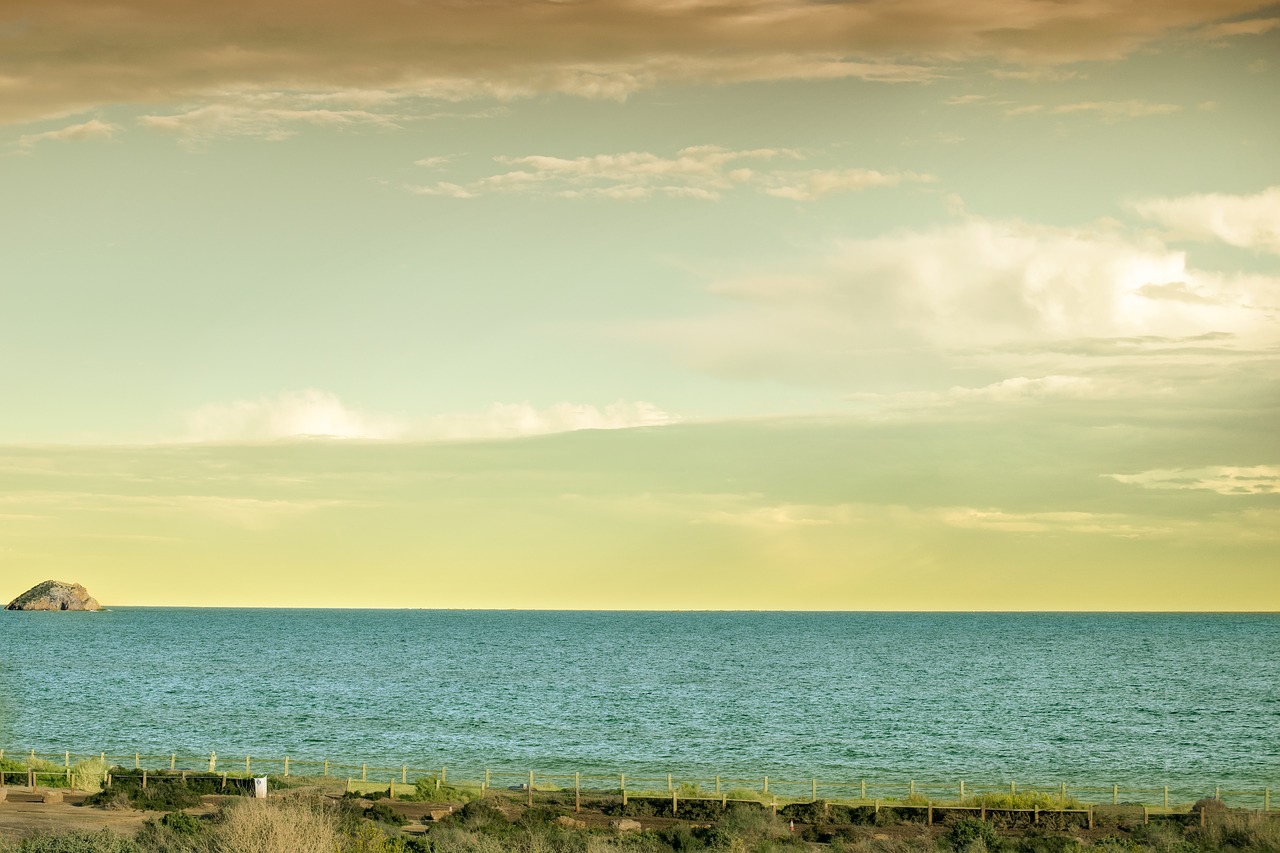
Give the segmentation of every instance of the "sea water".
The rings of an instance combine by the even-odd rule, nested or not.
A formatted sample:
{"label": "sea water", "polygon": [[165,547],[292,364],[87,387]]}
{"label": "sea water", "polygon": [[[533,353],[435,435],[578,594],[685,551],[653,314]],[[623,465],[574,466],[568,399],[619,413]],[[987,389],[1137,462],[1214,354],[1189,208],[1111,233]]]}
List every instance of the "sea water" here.
{"label": "sea water", "polygon": [[1184,798],[1222,790],[1257,790],[1280,783],[1280,614],[1093,614],[441,611],[118,608],[99,613],[0,613],[0,747],[15,751],[169,755],[275,756],[415,767],[451,767],[450,777],[482,775],[484,768],[653,776],[847,780],[968,781],[972,784],[1170,786]]}

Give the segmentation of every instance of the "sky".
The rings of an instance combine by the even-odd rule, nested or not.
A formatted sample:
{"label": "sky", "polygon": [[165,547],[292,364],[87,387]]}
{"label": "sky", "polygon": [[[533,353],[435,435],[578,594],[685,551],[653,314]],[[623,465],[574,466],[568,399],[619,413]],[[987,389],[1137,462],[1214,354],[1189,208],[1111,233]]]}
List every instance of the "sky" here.
{"label": "sky", "polygon": [[1246,0],[1216,2],[685,0],[233,0],[205,5],[141,0],[8,0],[0,11],[0,598],[50,578],[81,582],[106,605],[869,610],[1277,610],[1280,596],[1280,6]]}

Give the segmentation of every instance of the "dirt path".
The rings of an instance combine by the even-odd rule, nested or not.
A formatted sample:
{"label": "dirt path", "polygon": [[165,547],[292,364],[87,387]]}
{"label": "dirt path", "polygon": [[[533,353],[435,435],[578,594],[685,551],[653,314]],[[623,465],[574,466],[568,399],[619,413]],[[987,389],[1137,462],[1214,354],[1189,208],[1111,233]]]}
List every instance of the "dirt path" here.
{"label": "dirt path", "polygon": [[44,803],[40,795],[9,786],[5,799],[0,802],[0,839],[15,840],[41,832],[61,832],[73,829],[93,831],[106,827],[125,835],[133,836],[147,819],[156,817],[161,813],[126,810],[105,810],[82,805],[85,794],[67,794],[63,803]]}

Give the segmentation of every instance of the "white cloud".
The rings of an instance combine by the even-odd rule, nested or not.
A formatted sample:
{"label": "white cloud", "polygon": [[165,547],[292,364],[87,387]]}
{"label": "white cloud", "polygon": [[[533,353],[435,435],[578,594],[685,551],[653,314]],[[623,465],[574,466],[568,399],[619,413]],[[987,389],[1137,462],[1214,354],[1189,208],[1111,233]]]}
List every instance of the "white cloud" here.
{"label": "white cloud", "polygon": [[868,188],[897,186],[905,181],[927,183],[937,180],[934,176],[912,172],[896,173],[883,173],[875,170],[852,168],[839,169],[781,172],[775,172],[767,177],[767,181],[773,184],[764,190],[767,194],[800,201],[812,201],[832,193],[861,191]]}
{"label": "white cloud", "polygon": [[286,139],[296,134],[298,125],[341,127],[356,125],[375,125],[389,128],[396,127],[395,117],[356,109],[337,110],[320,108],[298,109],[275,107],[264,107],[242,104],[216,103],[191,109],[186,112],[168,115],[143,115],[137,121],[144,127],[177,135],[188,141],[202,141],[217,137],[253,137],[274,141]]}
{"label": "white cloud", "polygon": [[1081,102],[1048,106],[1040,104],[1032,104],[1010,107],[1004,111],[1006,115],[1013,116],[1036,114],[1051,115],[1065,115],[1081,113],[1098,115],[1109,121],[1114,121],[1125,118],[1138,118],[1173,114],[1183,109],[1180,105],[1164,103],[1155,103],[1135,100],[1123,101],[1099,101]]}
{"label": "white cloud", "polygon": [[188,438],[195,441],[253,441],[300,437],[383,439],[399,437],[405,430],[404,424],[389,418],[369,415],[347,407],[335,394],[312,389],[298,392],[286,392],[274,398],[208,404],[188,414]]}
{"label": "white cloud", "polygon": [[121,129],[118,125],[96,119],[72,125],[53,130],[21,136],[16,143],[20,148],[29,149],[42,142],[51,141],[61,142],[95,140],[109,140]]}
{"label": "white cloud", "polygon": [[1236,246],[1280,255],[1280,186],[1273,186],[1253,195],[1236,195],[1216,193],[1139,200],[1129,205],[1137,214],[1169,229],[1171,239],[1215,240]]}
{"label": "white cloud", "polygon": [[779,161],[804,159],[802,153],[788,149],[767,148],[734,150],[712,145],[684,147],[672,158],[648,152],[630,152],[565,158],[543,155],[495,158],[500,164],[513,168],[464,184],[449,182],[407,187],[415,194],[470,198],[489,193],[540,193],[569,198],[604,198],[634,200],[658,196],[712,200],[743,187],[792,200],[811,201],[836,192],[855,192],[870,188],[896,186],[905,182],[927,183],[937,180],[931,175],[908,172],[884,172],[860,168],[844,168],[799,170],[765,166]]}
{"label": "white cloud", "polygon": [[1113,474],[1108,476],[1120,482],[1148,489],[1189,490],[1208,490],[1224,495],[1243,495],[1280,494],[1280,465],[1258,465],[1246,467],[1219,466],[1185,469],[1158,469],[1132,474]]}
{"label": "white cloud", "polygon": [[648,426],[659,426],[679,422],[678,417],[644,401],[629,402],[619,401],[602,407],[585,404],[559,403],[540,409],[528,403],[498,403],[481,412],[439,415],[423,420],[412,430],[415,436],[436,439],[463,439],[519,437],[589,429],[619,429]]}
{"label": "white cloud", "polygon": [[680,418],[644,401],[620,401],[601,407],[563,402],[540,409],[528,403],[497,403],[482,411],[445,414],[416,419],[405,419],[364,412],[351,408],[330,392],[311,389],[270,398],[205,405],[187,415],[188,441],[247,442],[300,438],[391,440],[458,440],[519,437],[587,429],[614,429],[671,424]]}
{"label": "white cloud", "polygon": [[993,398],[1035,394],[1110,393],[1092,380],[1063,379],[1082,375],[1082,359],[1117,364],[1158,351],[1168,358],[1204,358],[1209,347],[1220,357],[1271,349],[1279,338],[1274,308],[1280,301],[1280,279],[1262,275],[1226,274],[1194,268],[1183,254],[1154,238],[1109,225],[1074,228],[975,218],[957,224],[833,243],[821,257],[783,272],[730,273],[708,285],[725,302],[707,315],[644,325],[639,334],[675,347],[692,366],[723,376],[796,380],[865,391],[909,388],[938,391],[956,385],[956,370],[977,371],[984,380],[977,394]]}

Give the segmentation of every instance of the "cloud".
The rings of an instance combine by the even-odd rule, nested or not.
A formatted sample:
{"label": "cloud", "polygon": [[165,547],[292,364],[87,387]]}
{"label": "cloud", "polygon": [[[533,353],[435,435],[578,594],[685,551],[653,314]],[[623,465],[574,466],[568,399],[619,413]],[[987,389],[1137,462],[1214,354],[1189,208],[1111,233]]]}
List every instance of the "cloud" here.
{"label": "cloud", "polygon": [[1280,255],[1280,186],[1273,186],[1253,195],[1235,195],[1215,193],[1140,200],[1130,204],[1130,208],[1139,215],[1168,228],[1172,239],[1189,239],[1203,241],[1220,241],[1230,245]]}
{"label": "cloud", "polygon": [[1135,485],[1148,489],[1187,490],[1206,490],[1229,496],[1275,494],[1280,494],[1280,465],[1257,465],[1249,467],[1220,466],[1197,468],[1158,469],[1132,474],[1112,474],[1108,476],[1122,483]]}
{"label": "cloud", "polygon": [[832,193],[860,191],[867,188],[896,186],[904,182],[930,183],[936,180],[935,176],[913,172],[885,173],[869,169],[849,168],[837,169],[782,172],[774,172],[766,178],[772,185],[763,189],[767,194],[800,201],[812,201]]}
{"label": "cloud", "polygon": [[[1156,10],[1140,0],[1106,3],[1044,3],[1037,0],[978,0],[958,6],[925,1],[816,4],[807,0],[654,0],[597,0],[587,3],[532,3],[516,0],[469,3],[429,0],[383,4],[376,15],[357,2],[310,3],[299,0],[244,0],[176,5],[158,0],[9,0],[6,15],[25,24],[0,53],[0,79],[8,81],[0,121],[24,121],[108,103],[155,104],[185,102],[239,88],[316,94],[365,92],[453,99],[476,97],[513,98],[550,91],[614,100],[656,85],[855,77],[890,82],[931,80],[954,62],[996,59],[1006,66],[1040,68],[1090,59],[1117,59],[1177,32],[1219,38],[1204,28],[1267,8],[1271,0],[1172,0]],[[1262,27],[1233,20],[1225,28]]]}
{"label": "cloud", "polygon": [[274,398],[207,404],[188,414],[188,439],[195,441],[255,441],[299,437],[383,439],[396,437],[404,433],[405,425],[392,419],[367,415],[344,405],[335,394],[312,389],[285,393]]}
{"label": "cloud", "polygon": [[359,125],[396,126],[392,117],[361,110],[303,109],[290,109],[237,105],[221,103],[194,108],[182,113],[166,115],[145,115],[138,118],[139,124],[150,129],[175,134],[190,142],[200,142],[216,137],[254,137],[274,141],[282,140],[296,134],[298,125],[341,127]]}
{"label": "cloud", "polygon": [[118,125],[96,119],[72,125],[53,130],[21,136],[17,141],[17,146],[24,149],[29,149],[40,143],[50,141],[61,142],[95,140],[110,140],[121,129]]}
{"label": "cloud", "polygon": [[1070,391],[1102,393],[1101,378],[1087,385],[1051,376],[1084,376],[1086,368],[1136,366],[1154,353],[1165,363],[1202,361],[1206,357],[1247,360],[1275,350],[1280,338],[1274,307],[1280,303],[1280,280],[1273,276],[1219,273],[1190,266],[1185,255],[1151,236],[1108,225],[1071,228],[972,217],[960,223],[830,243],[819,256],[781,271],[729,272],[707,283],[708,290],[722,300],[718,307],[700,316],[644,324],[636,334],[674,349],[692,367],[721,376],[792,381],[853,391],[941,391],[951,387],[980,388],[987,397]]}
{"label": "cloud", "polygon": [[1181,110],[1181,106],[1175,104],[1146,102],[1138,100],[1127,100],[1123,101],[1099,101],[1081,102],[1049,106],[1034,104],[1010,107],[1004,111],[1006,115],[1013,116],[1036,114],[1046,115],[1095,114],[1108,121],[1115,121],[1127,118],[1139,118],[1172,114]]}
{"label": "cloud", "polygon": [[345,405],[334,393],[311,389],[252,400],[210,404],[192,411],[187,418],[187,440],[199,442],[251,442],[301,438],[388,440],[458,440],[520,437],[586,429],[616,429],[676,423],[679,418],[649,403],[620,401],[602,407],[586,404],[560,403],[539,409],[528,403],[497,403],[479,412],[449,413],[414,420],[364,412]]}
{"label": "cloud", "polygon": [[495,159],[511,169],[464,184],[449,182],[407,187],[414,194],[470,199],[488,193],[536,193],[572,198],[648,199],[656,196],[713,200],[730,191],[746,188],[793,200],[811,201],[836,192],[854,192],[874,187],[896,186],[905,182],[928,183],[937,179],[930,175],[911,172],[887,172],[858,168],[796,170],[765,167],[770,162],[804,159],[799,151],[771,148],[734,150],[712,145],[689,146],[668,157],[648,152],[630,152],[565,158],[545,155],[505,156]]}
{"label": "cloud", "polygon": [[603,407],[583,404],[560,403],[540,409],[527,402],[511,404],[498,403],[481,412],[443,415],[427,418],[415,427],[414,435],[436,439],[508,438],[590,429],[606,430],[665,425],[678,422],[679,418],[647,402],[618,401]]}
{"label": "cloud", "polygon": [[1218,39],[1244,35],[1262,35],[1280,26],[1280,18],[1272,17],[1265,18],[1253,18],[1214,24],[1204,28],[1203,35],[1210,39]]}

